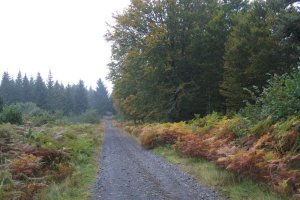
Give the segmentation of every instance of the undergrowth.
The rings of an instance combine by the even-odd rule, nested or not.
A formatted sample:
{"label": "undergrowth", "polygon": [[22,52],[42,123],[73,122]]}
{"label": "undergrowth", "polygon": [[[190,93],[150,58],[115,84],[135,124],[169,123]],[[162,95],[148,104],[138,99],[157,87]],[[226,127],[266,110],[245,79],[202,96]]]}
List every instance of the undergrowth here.
{"label": "undergrowth", "polygon": [[97,161],[100,145],[101,147],[103,129],[101,125],[80,124],[50,125],[45,125],[37,127],[31,127],[27,125],[20,126],[7,124],[2,124],[0,127],[0,147],[1,151],[0,158],[0,199],[12,200],[43,199],[41,200],[70,199],[87,199],[89,194],[89,188],[95,178],[98,163]]}
{"label": "undergrowth", "polygon": [[272,191],[268,186],[254,182],[246,178],[239,179],[232,173],[226,170],[222,169],[213,163],[202,159],[196,158],[190,158],[182,156],[172,148],[168,146],[163,147],[155,147],[154,152],[161,156],[165,158],[170,162],[180,166],[179,167],[193,176],[200,182],[205,185],[216,189],[222,194],[230,199],[235,200],[287,200],[288,198],[278,194]]}
{"label": "undergrowth", "polygon": [[236,115],[230,118],[214,113],[203,118],[197,118],[188,122],[135,125],[131,122],[127,122],[122,125],[126,131],[138,138],[143,148],[150,149],[161,147],[170,146],[181,155],[197,159],[205,159],[209,161],[213,161],[216,165],[233,173],[237,179],[243,179],[248,178],[252,180],[267,184],[276,191],[295,199],[300,195],[300,121],[298,116],[292,116],[284,120],[275,121],[271,116],[257,122],[254,122],[240,115]]}

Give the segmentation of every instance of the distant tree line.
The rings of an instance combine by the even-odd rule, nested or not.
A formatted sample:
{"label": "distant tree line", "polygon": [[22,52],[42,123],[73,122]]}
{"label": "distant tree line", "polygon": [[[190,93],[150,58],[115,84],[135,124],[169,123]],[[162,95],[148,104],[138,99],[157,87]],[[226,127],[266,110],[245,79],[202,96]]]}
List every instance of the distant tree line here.
{"label": "distant tree line", "polygon": [[46,81],[44,81],[39,72],[35,78],[31,77],[29,79],[25,73],[24,77],[20,71],[15,80],[6,72],[4,72],[2,78],[0,88],[0,96],[2,99],[3,103],[7,105],[22,102],[30,102],[34,103],[39,107],[52,113],[56,111],[62,111],[65,115],[76,114],[82,114],[88,109],[92,109],[97,111],[101,115],[105,114],[105,112],[112,112],[113,108],[111,99],[106,88],[101,79],[98,80],[96,90],[91,88],[87,89],[82,79],[76,84],[64,86],[64,85],[53,79],[51,72],[50,72]]}
{"label": "distant tree line", "polygon": [[242,108],[246,102],[252,102],[251,93],[245,89],[261,90],[273,74],[282,74],[298,67],[300,51],[300,14],[296,4],[300,1],[290,0],[257,0],[251,1],[241,0],[132,0],[130,5],[125,11],[114,16],[116,23],[106,35],[106,39],[112,43],[112,61],[110,65],[110,78],[114,84],[113,97],[115,105],[119,113],[128,118],[141,120],[170,121],[186,120],[192,118],[196,113],[203,115],[213,112],[234,112]]}

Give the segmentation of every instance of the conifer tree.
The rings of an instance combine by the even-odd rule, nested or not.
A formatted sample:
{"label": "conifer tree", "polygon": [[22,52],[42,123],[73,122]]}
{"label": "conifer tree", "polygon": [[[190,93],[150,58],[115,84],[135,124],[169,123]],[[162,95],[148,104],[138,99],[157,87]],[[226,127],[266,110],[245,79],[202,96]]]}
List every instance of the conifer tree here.
{"label": "conifer tree", "polygon": [[87,91],[85,87],[84,82],[83,80],[80,80],[78,84],[77,84],[75,88],[74,101],[74,113],[79,114],[80,114],[86,111],[88,107],[88,100]]}
{"label": "conifer tree", "polygon": [[23,78],[22,85],[22,101],[25,102],[31,102],[32,100],[33,93],[33,89],[30,84],[30,83],[26,74],[25,74]]}
{"label": "conifer tree", "polygon": [[2,78],[0,89],[0,95],[3,99],[4,104],[9,104],[13,103],[15,98],[14,97],[14,92],[13,94],[14,88],[14,82],[11,78],[9,74],[6,72],[4,72]]}
{"label": "conifer tree", "polygon": [[15,81],[15,91],[14,89],[15,95],[15,101],[18,102],[23,102],[23,98],[22,91],[23,80],[21,72],[19,70],[17,77]]}
{"label": "conifer tree", "polygon": [[41,108],[46,109],[47,107],[47,89],[46,85],[41,76],[40,73],[38,73],[34,84],[34,103]]}

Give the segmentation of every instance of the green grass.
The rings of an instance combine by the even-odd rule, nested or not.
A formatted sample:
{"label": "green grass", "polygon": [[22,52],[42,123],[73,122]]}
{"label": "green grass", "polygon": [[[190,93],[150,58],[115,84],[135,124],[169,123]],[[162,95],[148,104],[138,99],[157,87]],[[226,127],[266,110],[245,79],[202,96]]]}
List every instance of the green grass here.
{"label": "green grass", "polygon": [[174,150],[170,147],[156,147],[153,151],[157,154],[163,157],[168,160],[168,161],[177,165],[183,170],[187,172],[196,178],[200,183],[205,185],[216,189],[219,193],[228,198],[234,200],[284,200],[289,199],[278,194],[265,185],[248,179],[239,180],[230,172],[220,168],[213,163],[200,159],[188,158],[181,156]]}
{"label": "green grass", "polygon": [[[95,183],[96,179],[96,175],[99,168],[99,160],[98,160],[103,140],[103,129],[99,129],[95,132],[91,131],[84,137],[90,139],[92,136],[97,138],[94,145],[87,145],[85,140],[79,141],[83,138],[76,139],[78,143],[82,142],[82,144],[78,144],[77,149],[75,149],[76,156],[73,156],[77,159],[74,164],[75,169],[75,173],[70,177],[60,183],[54,183],[40,194],[36,199],[49,200],[80,200],[89,199],[91,195],[91,186]],[[80,129],[76,131],[81,131]]]}

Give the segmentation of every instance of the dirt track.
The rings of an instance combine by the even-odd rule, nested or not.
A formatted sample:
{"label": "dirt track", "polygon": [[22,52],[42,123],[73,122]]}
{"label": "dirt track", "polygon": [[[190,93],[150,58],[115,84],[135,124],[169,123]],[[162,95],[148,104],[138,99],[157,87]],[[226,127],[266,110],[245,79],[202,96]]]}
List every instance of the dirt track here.
{"label": "dirt track", "polygon": [[175,166],[167,162],[150,151],[143,150],[135,141],[128,137],[124,133],[120,133],[119,129],[113,127],[111,120],[106,120],[105,125],[105,136],[103,150],[100,161],[101,167],[96,183],[93,189],[93,195],[92,200],[96,200],[100,199],[107,200],[114,200],[153,199],[157,200],[164,199],[170,199],[174,200],[179,199],[191,200],[194,199],[213,200],[220,199],[214,191],[198,184],[196,182],[192,177],[181,171]]}

